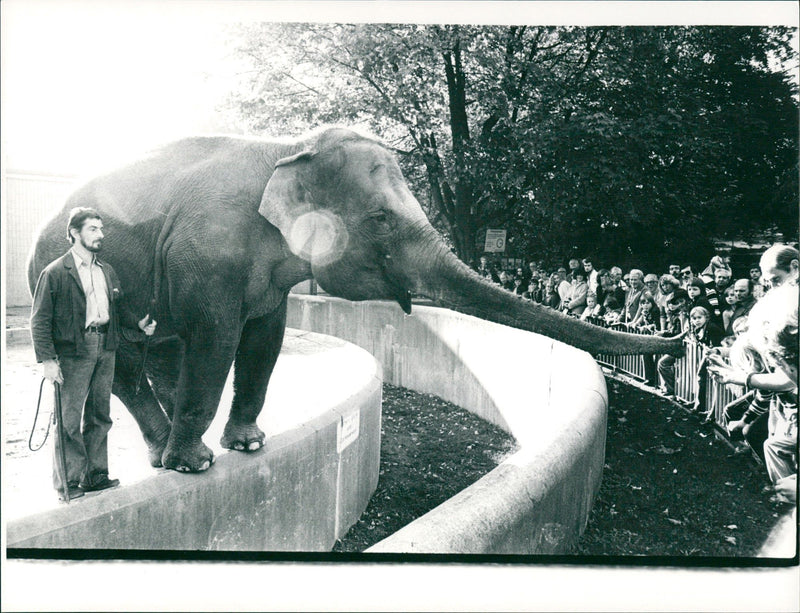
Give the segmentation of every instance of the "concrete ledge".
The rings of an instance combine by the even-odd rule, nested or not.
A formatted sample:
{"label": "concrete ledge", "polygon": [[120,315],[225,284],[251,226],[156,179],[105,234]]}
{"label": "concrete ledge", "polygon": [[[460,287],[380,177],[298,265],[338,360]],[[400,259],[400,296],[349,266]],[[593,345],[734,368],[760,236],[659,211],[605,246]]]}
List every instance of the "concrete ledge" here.
{"label": "concrete ledge", "polygon": [[354,303],[338,299],[290,295],[288,320],[291,326],[337,336],[367,349],[382,363],[385,381],[425,393],[433,393],[505,429],[516,438],[522,449],[476,483],[370,549],[369,553],[485,553],[542,554],[566,552],[583,531],[600,485],[605,452],[607,393],[601,370],[587,353],[541,336],[442,309],[415,305],[412,316],[405,316],[396,304],[385,302]]}
{"label": "concrete ledge", "polygon": [[268,437],[265,448],[252,454],[224,452],[206,474],[186,475],[162,469],[141,481],[99,494],[90,494],[67,505],[7,522],[7,548],[80,548],[265,551],[330,551],[335,543],[361,515],[377,485],[380,454],[381,371],[376,361],[368,353],[342,340],[288,329],[284,346],[260,422]]}

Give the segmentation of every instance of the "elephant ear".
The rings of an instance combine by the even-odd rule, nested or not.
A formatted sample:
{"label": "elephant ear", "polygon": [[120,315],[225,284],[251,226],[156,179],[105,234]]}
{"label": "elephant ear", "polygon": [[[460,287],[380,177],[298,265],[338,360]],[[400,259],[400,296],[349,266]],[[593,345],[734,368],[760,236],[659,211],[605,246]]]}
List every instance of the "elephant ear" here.
{"label": "elephant ear", "polygon": [[290,249],[294,254],[314,263],[325,263],[342,239],[343,229],[341,222],[329,213],[325,211],[316,210],[311,191],[306,186],[315,184],[313,163],[317,155],[315,151],[303,151],[289,157],[278,160],[275,165],[275,169],[265,189],[258,212],[280,230]]}
{"label": "elephant ear", "polygon": [[292,227],[297,218],[313,209],[310,192],[305,188],[303,179],[309,172],[309,163],[316,155],[314,151],[302,151],[294,155],[278,160],[275,165],[275,169],[266,186],[259,208],[259,213],[280,231],[288,242]]}

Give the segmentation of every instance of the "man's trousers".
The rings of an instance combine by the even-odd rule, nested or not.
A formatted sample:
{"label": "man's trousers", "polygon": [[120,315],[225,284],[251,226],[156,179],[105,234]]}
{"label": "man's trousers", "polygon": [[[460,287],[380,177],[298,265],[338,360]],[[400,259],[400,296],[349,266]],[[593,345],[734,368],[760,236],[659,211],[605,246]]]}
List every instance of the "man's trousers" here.
{"label": "man's trousers", "polygon": [[55,436],[53,478],[54,487],[59,491],[63,489],[57,468],[59,461],[59,445],[63,445],[66,457],[67,484],[74,486],[91,480],[97,475],[108,474],[108,433],[112,424],[110,413],[110,400],[115,364],[115,351],[104,350],[105,334],[86,332],[87,354],[75,357],[69,356],[60,357],[59,362],[64,381],[61,387],[61,394],[64,437]]}

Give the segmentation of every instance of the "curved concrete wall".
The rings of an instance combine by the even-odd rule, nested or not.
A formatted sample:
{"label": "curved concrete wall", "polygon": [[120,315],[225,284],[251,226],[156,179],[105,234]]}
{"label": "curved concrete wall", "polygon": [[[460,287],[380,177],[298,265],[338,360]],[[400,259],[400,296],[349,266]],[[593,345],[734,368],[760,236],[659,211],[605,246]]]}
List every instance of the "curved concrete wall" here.
{"label": "curved concrete wall", "polygon": [[449,553],[538,554],[566,552],[582,532],[601,481],[605,450],[607,391],[601,370],[587,353],[542,336],[446,310],[415,305],[411,316],[406,316],[396,304],[387,302],[356,303],[333,298],[291,295],[289,299],[289,326],[340,337],[368,350],[382,363],[385,381],[422,392],[435,394],[505,429],[517,439],[521,449],[476,483],[367,551],[377,553]]}
{"label": "curved concrete wall", "polygon": [[259,423],[267,435],[266,447],[254,453],[223,452],[209,471],[199,474],[182,474],[162,469],[136,483],[125,480],[123,487],[79,498],[67,505],[59,505],[41,512],[8,521],[6,546],[10,548],[144,549],[181,550],[329,551],[362,514],[377,485],[379,471],[382,385],[380,366],[370,354],[343,340],[295,330],[288,330]]}

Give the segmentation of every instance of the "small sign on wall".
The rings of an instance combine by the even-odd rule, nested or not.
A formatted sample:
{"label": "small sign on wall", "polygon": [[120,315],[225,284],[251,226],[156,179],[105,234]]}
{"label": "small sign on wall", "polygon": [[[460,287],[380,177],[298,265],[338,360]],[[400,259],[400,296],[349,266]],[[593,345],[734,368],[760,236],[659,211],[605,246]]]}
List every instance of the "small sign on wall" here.
{"label": "small sign on wall", "polygon": [[339,454],[359,437],[360,412],[357,411],[346,416],[340,418],[337,429],[337,450]]}
{"label": "small sign on wall", "polygon": [[505,251],[506,243],[507,231],[502,229],[487,229],[484,248],[485,252],[496,253],[501,253]]}

